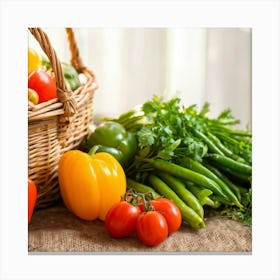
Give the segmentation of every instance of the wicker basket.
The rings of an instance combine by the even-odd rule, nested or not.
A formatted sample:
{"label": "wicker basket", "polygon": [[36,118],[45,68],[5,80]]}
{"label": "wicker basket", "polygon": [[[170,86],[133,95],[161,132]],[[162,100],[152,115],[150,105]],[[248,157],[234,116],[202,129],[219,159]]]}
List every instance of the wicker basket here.
{"label": "wicker basket", "polygon": [[89,133],[90,126],[93,122],[93,96],[95,91],[98,87],[95,78],[94,73],[84,66],[81,60],[73,32],[72,28],[66,28],[66,32],[71,56],[71,63],[77,71],[79,73],[84,75],[85,81],[79,88],[72,92],[67,89],[64,78],[61,65],[56,53],[52,47],[48,37],[41,28],[28,28],[31,33],[39,43],[42,49],[49,59],[56,78],[58,98],[40,104],[34,105],[29,102],[28,109],[28,175],[36,184],[38,193],[36,205],[36,209],[50,206],[60,200],[60,195],[57,176],[58,162],[62,154],[67,151],[78,147],[85,135]]}

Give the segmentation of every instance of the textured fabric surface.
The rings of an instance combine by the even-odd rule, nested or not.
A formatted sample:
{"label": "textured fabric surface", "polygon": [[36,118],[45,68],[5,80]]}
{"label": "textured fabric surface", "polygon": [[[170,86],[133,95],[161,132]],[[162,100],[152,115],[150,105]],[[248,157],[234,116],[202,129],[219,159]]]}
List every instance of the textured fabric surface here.
{"label": "textured fabric surface", "polygon": [[40,210],[36,211],[33,215],[28,234],[28,252],[72,252],[103,253],[110,252],[129,253],[176,252],[214,252],[218,253],[235,252],[243,253],[252,251],[252,228],[244,226],[240,223],[227,218],[218,216],[210,217],[205,220],[206,224],[205,228],[201,230],[194,230],[183,224],[179,230],[167,238],[167,240],[159,245],[151,248],[144,245],[137,239],[136,235],[121,239],[115,239],[110,237],[106,231],[104,223],[98,220],[91,222],[81,220],[76,217],[66,209],[62,204],[48,209]]}

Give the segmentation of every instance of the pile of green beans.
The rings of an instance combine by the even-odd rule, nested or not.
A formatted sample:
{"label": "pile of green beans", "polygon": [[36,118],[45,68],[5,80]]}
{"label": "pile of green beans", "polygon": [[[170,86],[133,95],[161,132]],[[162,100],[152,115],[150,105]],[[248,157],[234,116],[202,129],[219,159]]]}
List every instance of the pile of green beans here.
{"label": "pile of green beans", "polygon": [[[185,158],[184,163],[180,165],[160,159],[145,159],[154,169],[148,176],[145,185],[137,182],[131,179],[128,179],[129,186],[134,188],[139,192],[151,192],[155,198],[163,196],[173,201],[181,211],[183,220],[189,224],[192,228],[199,229],[205,227],[204,218],[204,207],[205,205],[216,209],[222,205],[236,206],[242,210],[241,195],[246,189],[235,184],[229,178],[216,168],[209,164],[202,164],[190,158]],[[240,163],[237,168],[244,167],[244,173],[248,172],[248,167]]]}
{"label": "pile of green beans", "polygon": [[[200,229],[205,227],[204,218],[204,205],[215,209],[223,205],[235,206],[242,209],[241,198],[241,194],[247,189],[234,184],[229,178],[216,168],[209,164],[204,164],[197,162],[190,158],[185,158],[184,164],[180,165],[160,159],[144,159],[155,169],[147,175],[145,184],[140,183],[128,177],[127,182],[129,187],[134,189],[138,192],[145,193],[150,192],[156,198],[163,196],[173,201],[181,211],[183,221],[187,223],[193,228]],[[245,166],[244,172],[247,172],[247,166]],[[238,168],[244,165],[240,164]]]}
{"label": "pile of green beans", "polygon": [[200,229],[205,227],[205,214],[208,209],[215,209],[221,213],[225,210],[230,212],[229,216],[233,217],[233,212],[245,213],[251,215],[252,150],[251,131],[234,129],[233,125],[237,124],[238,120],[231,116],[229,110],[222,113],[215,119],[211,119],[206,116],[209,108],[205,105],[199,113],[193,106],[185,108],[176,103],[176,99],[164,102],[156,98],[133,110],[129,111],[112,120],[120,123],[129,131],[136,134],[138,142],[138,152],[126,171],[127,179],[128,188],[132,188],[141,193],[152,193],[154,198],[162,196],[172,200],[181,211],[183,220],[193,228]]}

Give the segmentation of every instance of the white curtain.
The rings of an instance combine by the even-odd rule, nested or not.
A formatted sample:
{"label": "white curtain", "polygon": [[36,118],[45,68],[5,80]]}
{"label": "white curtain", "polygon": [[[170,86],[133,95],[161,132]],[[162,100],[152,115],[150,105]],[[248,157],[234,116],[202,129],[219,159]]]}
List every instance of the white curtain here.
{"label": "white curtain", "polygon": [[[107,28],[74,28],[75,35],[83,62],[95,72],[99,86],[95,96],[94,110],[96,115],[115,116],[135,106],[144,102],[155,94],[160,94],[166,91],[169,98],[177,93],[185,105],[196,104],[200,107],[205,101],[210,102],[211,116],[216,116],[224,109],[230,107],[234,115],[241,120],[243,127],[251,122],[251,30],[236,28]],[[44,28],[59,56],[62,61],[69,61],[69,52],[64,29]],[[32,37],[28,44],[41,51]]]}

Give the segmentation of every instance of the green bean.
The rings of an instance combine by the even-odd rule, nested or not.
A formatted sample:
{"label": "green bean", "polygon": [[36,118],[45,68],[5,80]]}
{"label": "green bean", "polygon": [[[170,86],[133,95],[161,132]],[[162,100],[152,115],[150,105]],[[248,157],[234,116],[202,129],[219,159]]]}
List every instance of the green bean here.
{"label": "green bean", "polygon": [[133,109],[131,110],[130,110],[120,115],[119,116],[116,120],[117,121],[122,122],[134,117],[136,115],[137,111]]}
{"label": "green bean", "polygon": [[[216,132],[210,131],[214,134],[222,141],[223,145],[228,147],[230,149],[236,154],[240,157],[244,159],[246,164],[251,164],[251,145],[252,145],[250,140],[242,138],[242,142],[241,142],[233,137],[232,137],[221,132]],[[244,143],[246,143],[245,145],[244,147]],[[249,152],[248,150],[249,148]]]}
{"label": "green bean", "polygon": [[232,129],[224,127],[224,126],[220,128],[221,127],[216,126],[212,126],[214,127],[211,127],[211,131],[216,132],[221,132],[229,134],[233,136],[239,136],[248,137],[252,137],[252,133],[248,131]]}
{"label": "green bean", "polygon": [[215,131],[211,131],[212,135],[213,134],[220,139],[225,143],[225,142],[231,145],[232,146],[238,146],[239,144],[239,142],[235,139],[226,134],[222,133],[224,132]]}
{"label": "green bean", "polygon": [[185,158],[184,161],[184,166],[185,166],[190,169],[206,176],[215,182],[220,186],[222,190],[226,195],[229,201],[231,201],[236,205],[241,208],[242,208],[242,206],[236,196],[231,190],[223,181],[207,168],[200,163],[191,159],[192,158]]}
{"label": "green bean", "polygon": [[124,129],[128,130],[133,127],[137,125],[142,123],[145,120],[143,116],[135,116],[133,117],[128,119],[123,121],[123,122],[120,123],[126,128]]}
{"label": "green bean", "polygon": [[202,218],[204,217],[204,211],[202,206],[196,197],[188,190],[183,182],[176,178],[166,173],[162,172],[158,172],[157,174],[174,192],[190,207]]}
{"label": "green bean", "polygon": [[226,176],[216,168],[208,164],[205,164],[206,167],[217,176],[232,190],[238,199],[240,202],[241,200],[241,194],[239,188]]}
{"label": "green bean", "polygon": [[239,162],[245,163],[246,161],[241,157],[233,153],[230,149],[223,145],[219,138],[210,132],[207,132],[207,137],[208,135],[209,139],[213,141],[216,145],[224,154],[224,155],[229,157]]}
{"label": "green bean", "polygon": [[200,229],[205,227],[205,224],[202,218],[191,208],[185,204],[171,188],[157,176],[150,174],[148,178],[148,180],[152,187],[159,193],[172,201],[179,209],[181,213],[182,217],[183,220],[187,222],[190,226],[196,229]]}
{"label": "green bean", "polygon": [[200,131],[193,129],[194,135],[198,137],[206,143],[210,151],[213,151],[211,152],[216,153],[220,155],[224,155],[224,154],[210,139],[204,134]]}
{"label": "green bean", "polygon": [[137,192],[142,193],[151,193],[154,199],[161,197],[154,189],[148,186],[135,181],[129,178],[126,178],[127,185],[131,188],[135,189]]}
{"label": "green bean", "polygon": [[228,203],[228,201],[219,196],[215,195],[211,195],[210,198],[211,199],[214,201],[216,201],[224,205],[230,205],[232,204]]}
{"label": "green bean", "polygon": [[228,157],[219,155],[217,154],[208,154],[207,158],[212,162],[216,163],[214,164],[219,164],[219,166],[224,166],[234,171],[243,173],[247,174],[251,174],[252,172],[252,167],[246,164],[238,162]]}
{"label": "green bean", "polygon": [[213,208],[217,208],[221,206],[221,203],[217,203],[217,201],[214,201],[208,197],[213,193],[212,191],[208,189],[204,189],[195,185],[191,182],[186,182],[186,188],[194,194],[197,198],[202,206],[205,205],[207,205]]}
{"label": "green bean", "polygon": [[224,166],[219,166],[219,168],[223,170],[226,173],[234,180],[236,181],[236,180],[240,183],[250,183],[251,185],[252,176],[249,174],[247,174],[236,171]]}
{"label": "green bean", "polygon": [[207,205],[215,209],[219,208],[219,206],[220,208],[222,204],[221,202],[217,200],[213,200],[209,197],[207,198],[207,202],[208,204]]}
{"label": "green bean", "polygon": [[169,174],[182,179],[183,181],[188,180],[194,183],[202,186],[209,189],[214,193],[223,197],[227,200],[227,196],[224,193],[219,185],[215,182],[209,178],[203,175],[191,170],[173,163],[164,160],[158,159],[145,159],[144,161],[148,162],[156,169],[165,172],[169,173]]}

